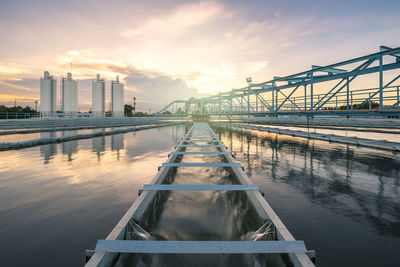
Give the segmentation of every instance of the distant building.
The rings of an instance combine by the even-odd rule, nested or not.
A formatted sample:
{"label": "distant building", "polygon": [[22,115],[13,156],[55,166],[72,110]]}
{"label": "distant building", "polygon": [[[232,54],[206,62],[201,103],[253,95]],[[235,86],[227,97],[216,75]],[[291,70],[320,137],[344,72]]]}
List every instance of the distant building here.
{"label": "distant building", "polygon": [[57,90],[56,81],[49,73],[50,72],[46,71],[44,73],[44,77],[40,79],[40,112],[41,112],[43,116],[51,115],[55,113],[56,113],[57,94]]}
{"label": "distant building", "polygon": [[119,77],[117,74],[116,79],[116,81],[112,81],[111,84],[111,106],[112,116],[115,117],[123,117],[124,115],[124,86],[123,84],[119,82]]}
{"label": "distant building", "polygon": [[72,77],[71,73],[67,73],[67,78],[62,78],[62,109],[63,113],[72,115],[76,115],[78,111],[78,86],[77,81],[73,80],[72,81]]}
{"label": "distant building", "polygon": [[104,117],[105,111],[105,83],[104,79],[100,78],[100,74],[97,74],[97,76],[96,80],[92,82],[92,114],[95,116],[100,117]]}

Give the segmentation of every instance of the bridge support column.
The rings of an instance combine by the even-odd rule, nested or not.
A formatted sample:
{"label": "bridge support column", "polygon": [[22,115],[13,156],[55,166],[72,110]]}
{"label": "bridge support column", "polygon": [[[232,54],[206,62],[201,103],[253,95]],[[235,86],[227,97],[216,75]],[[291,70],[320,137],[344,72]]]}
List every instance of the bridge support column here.
{"label": "bridge support column", "polygon": [[383,109],[383,56],[380,56],[379,61],[379,108],[382,109]]}
{"label": "bridge support column", "polygon": [[[311,78],[310,89],[311,100],[310,101],[310,109],[312,112],[313,108],[313,74],[311,74]],[[319,103],[319,100],[318,101]]]}
{"label": "bridge support column", "polygon": [[272,93],[272,112],[276,111],[275,110],[275,106],[274,104],[275,102],[274,98],[275,92],[274,93],[275,89],[273,88]]}
{"label": "bridge support column", "polygon": [[347,91],[347,100],[346,102],[347,108],[345,109],[349,110],[349,100],[350,96],[349,93],[350,95],[349,89],[350,91],[349,84],[349,79],[347,76],[347,89],[346,87]]}

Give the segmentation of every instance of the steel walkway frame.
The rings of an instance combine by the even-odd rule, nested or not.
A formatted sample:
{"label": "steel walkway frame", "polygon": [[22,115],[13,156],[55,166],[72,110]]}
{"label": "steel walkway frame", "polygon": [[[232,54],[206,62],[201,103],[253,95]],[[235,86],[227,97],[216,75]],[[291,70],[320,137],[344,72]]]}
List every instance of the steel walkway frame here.
{"label": "steel walkway frame", "polygon": [[[380,52],[359,57],[325,66],[312,65],[310,70],[282,77],[274,76],[272,80],[260,83],[249,82],[248,86],[201,98],[192,98],[188,100],[175,100],[158,112],[156,116],[162,116],[163,112],[172,106],[182,105],[186,114],[192,114],[196,113],[202,114],[231,116],[236,115],[240,116],[247,115],[261,116],[298,115],[308,116],[325,115],[352,116],[400,116],[400,86],[398,82],[400,77],[400,47],[392,48],[385,46],[380,46]],[[350,88],[351,83],[357,78],[364,75],[376,73],[378,77],[378,88],[358,89]],[[384,73],[394,70],[399,70],[390,81],[384,82]],[[326,85],[322,84],[325,88],[317,88],[316,85],[325,82],[334,82],[334,85]]]}
{"label": "steel walkway frame", "polygon": [[[166,163],[164,163],[150,184],[144,185],[141,193],[138,198],[112,231],[105,240],[99,240],[93,255],[85,266],[106,266],[114,261],[115,253],[218,253],[287,253],[293,266],[306,266],[310,267],[315,266],[307,255],[307,251],[303,241],[296,241],[258,190],[258,186],[252,183],[243,170],[239,163],[235,160],[215,134],[207,123],[195,123],[185,136],[176,147],[176,151],[171,153]],[[228,191],[243,191],[247,196],[260,217],[271,221],[275,227],[277,239],[276,241],[161,241],[123,240],[126,227],[131,219],[139,220],[152,200],[160,190],[186,190],[191,191],[195,190]],[[239,180],[239,184],[231,185],[191,185],[163,184],[164,179],[168,174],[170,168],[179,167],[184,167],[188,164],[192,165],[193,163],[181,163],[175,162],[180,156],[192,153],[181,150],[188,146],[182,145],[191,135],[202,129],[209,129],[207,138],[216,138],[217,146],[194,146],[197,147],[216,147],[220,151],[208,151],[200,153],[210,153],[221,152],[227,163],[206,163],[207,166],[230,168],[235,176]]]}

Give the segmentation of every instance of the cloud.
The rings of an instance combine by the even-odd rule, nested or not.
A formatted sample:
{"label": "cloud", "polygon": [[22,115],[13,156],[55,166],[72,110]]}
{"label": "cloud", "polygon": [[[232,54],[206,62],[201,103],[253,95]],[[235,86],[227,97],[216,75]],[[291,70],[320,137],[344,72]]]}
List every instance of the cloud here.
{"label": "cloud", "polygon": [[[89,110],[91,106],[91,84],[97,73],[106,78],[106,100],[107,104],[111,100],[110,83],[118,73],[120,79],[125,85],[125,102],[129,103],[133,102],[131,97],[136,96],[137,102],[138,110],[147,110],[151,108],[153,112],[158,110],[177,98],[184,99],[198,96],[196,88],[189,86],[186,81],[181,78],[175,78],[159,72],[140,68],[121,61],[93,58],[75,58],[73,65],[73,78],[78,80],[79,100],[79,108],[83,111]],[[10,104],[15,98],[20,99],[37,99],[40,97],[39,82],[39,78],[8,79],[4,75],[0,82],[0,102]],[[64,69],[69,67],[69,61],[63,60],[63,55],[56,60],[59,68]],[[58,109],[60,109],[61,94],[59,76],[56,74],[58,90]],[[17,69],[8,69],[0,73],[8,73],[15,74]],[[85,57],[84,53],[77,51],[77,55]],[[1,94],[1,92],[7,92],[7,94]],[[72,53],[67,52],[67,55]]]}
{"label": "cloud", "polygon": [[13,81],[38,78],[46,70],[58,77],[69,71],[72,62],[73,76],[79,80],[79,87],[82,92],[81,108],[87,108],[91,90],[90,81],[98,72],[109,81],[118,73],[126,85],[127,101],[133,96],[138,97],[138,103],[145,105],[163,105],[171,99],[183,99],[203,93],[214,93],[244,86],[246,77],[251,76],[254,82],[266,81],[274,76],[282,76],[309,69],[312,64],[323,65],[377,51],[379,45],[398,46],[393,36],[400,35],[396,9],[392,3],[389,11],[366,5],[348,5],[345,11],[338,12],[338,4],[307,3],[294,1],[269,2],[217,1],[189,1],[174,0],[157,2],[129,1],[110,4],[100,0],[95,2],[82,2],[79,10],[69,3],[59,2],[54,5],[46,5],[40,2],[19,5],[10,1],[1,12],[4,16],[0,16],[0,79],[2,83],[0,91],[2,95],[30,94],[24,86],[32,89],[32,94],[39,95],[38,83],[32,83],[31,87]]}
{"label": "cloud", "polygon": [[222,12],[224,11],[222,6],[213,1],[201,1],[203,2],[186,4],[182,5],[175,10],[171,14],[159,17],[152,17],[147,21],[138,27],[134,28],[129,28],[123,29],[120,33],[121,37],[130,38],[140,36],[155,36],[162,37],[167,36],[169,37],[184,33],[188,30],[196,26],[214,19],[221,16],[227,16],[230,14]]}

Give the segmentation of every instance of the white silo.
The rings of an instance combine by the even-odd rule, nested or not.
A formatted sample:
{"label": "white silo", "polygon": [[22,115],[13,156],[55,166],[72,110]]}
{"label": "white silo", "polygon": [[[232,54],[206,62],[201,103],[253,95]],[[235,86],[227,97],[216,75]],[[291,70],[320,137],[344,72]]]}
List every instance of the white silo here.
{"label": "white silo", "polygon": [[48,71],[44,71],[44,77],[40,79],[40,111],[44,117],[45,116],[50,115],[55,113],[56,111],[56,103],[57,93],[56,80],[52,77],[54,76],[50,76]]}
{"label": "white silo", "polygon": [[99,117],[103,117],[105,113],[105,83],[104,79],[100,78],[100,74],[97,74],[97,76],[96,80],[92,82],[92,114],[95,116]]}
{"label": "white silo", "polygon": [[71,73],[67,73],[67,78],[62,78],[62,109],[63,113],[71,115],[76,115],[78,110],[78,86],[77,81],[73,80],[72,77]]}
{"label": "white silo", "polygon": [[111,84],[111,102],[112,116],[115,117],[123,117],[124,115],[124,86],[123,84],[119,82],[119,77],[117,74],[116,79],[116,81],[112,81]]}

